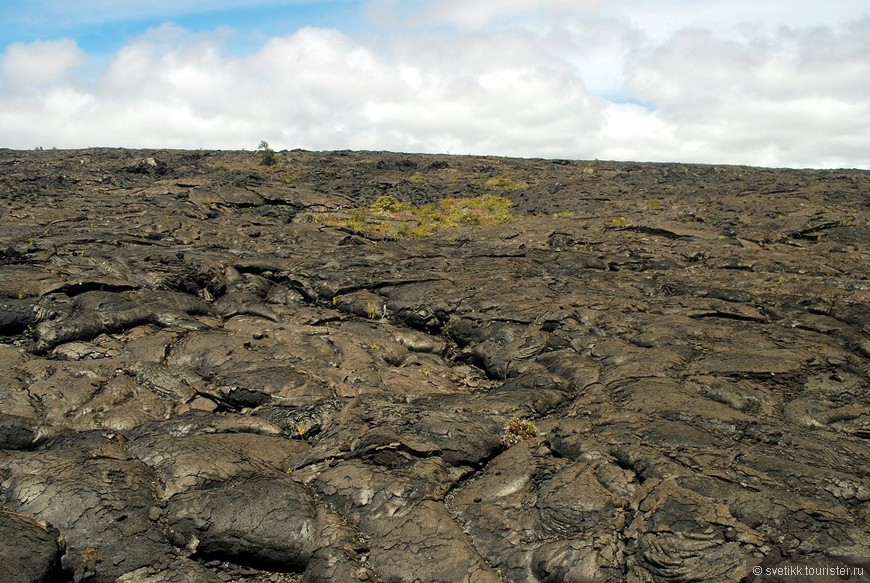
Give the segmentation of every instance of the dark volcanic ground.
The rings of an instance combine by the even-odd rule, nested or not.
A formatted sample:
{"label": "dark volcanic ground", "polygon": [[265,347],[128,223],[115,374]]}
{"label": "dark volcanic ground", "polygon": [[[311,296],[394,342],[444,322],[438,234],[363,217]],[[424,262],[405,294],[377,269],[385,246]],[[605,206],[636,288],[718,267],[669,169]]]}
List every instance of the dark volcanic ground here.
{"label": "dark volcanic ground", "polygon": [[[0,541],[0,580],[172,583],[324,581],[428,582],[739,581],[752,561],[773,565],[867,565],[870,549],[870,171],[781,171],[755,168],[336,152],[281,152],[277,168],[259,167],[257,153],[103,150],[25,152],[0,150]],[[451,196],[503,195],[515,202],[513,223],[449,229],[427,238],[398,238],[326,224],[324,213],[349,213],[386,195],[417,205]],[[533,421],[538,435],[509,433],[510,419]]]}

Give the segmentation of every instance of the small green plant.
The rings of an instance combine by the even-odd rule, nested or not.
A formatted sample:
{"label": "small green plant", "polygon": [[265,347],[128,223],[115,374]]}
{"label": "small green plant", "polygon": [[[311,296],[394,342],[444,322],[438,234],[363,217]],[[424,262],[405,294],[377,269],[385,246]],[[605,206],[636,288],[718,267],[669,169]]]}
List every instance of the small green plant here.
{"label": "small green plant", "polygon": [[368,302],[366,306],[366,314],[368,319],[373,320],[377,318],[379,314],[379,310],[377,305],[373,302]]}
{"label": "small green plant", "polygon": [[623,216],[618,217],[610,219],[610,226],[618,228],[622,228],[626,226],[627,222],[626,218]]}
{"label": "small green plant", "polygon": [[517,190],[525,187],[525,185],[516,182],[510,178],[502,177],[495,177],[487,180],[485,184],[489,187],[507,190]]}
{"label": "small green plant", "polygon": [[[514,219],[511,210],[514,203],[505,197],[494,195],[484,195],[471,198],[459,198],[449,197],[441,200],[439,204],[442,209],[458,219],[465,219],[458,221],[473,224],[483,224],[487,223],[498,224],[510,222]],[[479,220],[469,218],[474,214]]]}
{"label": "small green plant", "polygon": [[405,211],[411,208],[410,204],[400,201],[393,195],[380,196],[369,208],[371,211],[385,213],[397,213]]}
{"label": "small green plant", "polygon": [[513,416],[508,422],[500,441],[507,447],[511,447],[521,441],[535,437],[539,435],[539,431],[532,421]]}
{"label": "small green plant", "polygon": [[410,222],[403,222],[396,232],[397,237],[404,239],[404,238],[408,238],[412,234],[413,230],[412,226]]}
{"label": "small green plant", "polygon": [[261,141],[257,149],[261,154],[260,164],[264,166],[273,166],[277,165],[278,161],[275,152],[271,149],[266,141]]}
{"label": "small green plant", "polygon": [[441,200],[437,204],[427,204],[417,207],[409,203],[401,201],[391,195],[384,195],[375,200],[371,206],[346,210],[341,213],[328,213],[317,216],[312,221],[327,225],[343,227],[365,232],[372,232],[400,239],[429,237],[447,229],[456,229],[461,225],[487,225],[509,223],[515,218],[511,211],[513,204],[508,198],[494,195],[486,195],[474,197],[448,197]]}

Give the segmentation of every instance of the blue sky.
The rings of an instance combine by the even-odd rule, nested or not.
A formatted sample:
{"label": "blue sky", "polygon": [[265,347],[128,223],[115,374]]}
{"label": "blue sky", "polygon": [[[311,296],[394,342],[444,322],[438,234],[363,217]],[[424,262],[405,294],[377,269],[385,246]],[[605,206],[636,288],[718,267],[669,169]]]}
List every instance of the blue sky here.
{"label": "blue sky", "polygon": [[281,0],[197,2],[184,1],[174,2],[60,2],[49,0],[38,0],[29,2],[6,2],[0,5],[0,47],[15,42],[26,42],[65,37],[74,38],[82,49],[95,55],[110,55],[141,33],[166,22],[172,22],[191,31],[205,33],[227,29],[234,33],[230,50],[252,50],[264,37],[286,35],[306,26],[337,28],[350,31],[359,27],[364,3],[359,0]]}
{"label": "blue sky", "polygon": [[110,146],[251,149],[264,139],[277,148],[365,149],[628,160],[701,162],[803,167],[870,167],[870,6],[863,0],[482,0],[93,0],[36,0],[0,3],[0,148]]}

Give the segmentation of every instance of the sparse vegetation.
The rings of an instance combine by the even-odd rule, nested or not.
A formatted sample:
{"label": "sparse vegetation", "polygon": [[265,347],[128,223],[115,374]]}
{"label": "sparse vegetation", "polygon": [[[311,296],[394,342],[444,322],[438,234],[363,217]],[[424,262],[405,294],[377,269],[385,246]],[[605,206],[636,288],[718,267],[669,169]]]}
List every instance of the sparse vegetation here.
{"label": "sparse vegetation", "polygon": [[266,173],[286,184],[291,184],[294,179],[294,174],[290,172],[281,164],[281,160],[277,153],[269,147],[268,142],[262,141],[258,150],[260,155],[256,158],[247,151],[243,150],[241,155],[227,154],[220,159],[209,162],[209,166],[217,169],[244,173],[259,172]]}
{"label": "sparse vegetation", "polygon": [[410,209],[411,205],[407,203],[399,201],[394,195],[380,196],[368,209],[375,213],[386,213],[390,214],[395,213],[399,213]]}
{"label": "sparse vegetation", "polygon": [[380,196],[370,207],[350,209],[340,213],[329,213],[312,216],[309,220],[331,226],[347,227],[359,231],[377,233],[402,239],[409,238],[426,238],[445,230],[456,229],[463,225],[487,225],[508,223],[515,219],[511,210],[514,204],[507,198],[494,195],[487,195],[466,198],[452,197],[444,198],[436,204],[426,204],[418,207],[402,201],[391,195]]}
{"label": "sparse vegetation", "polygon": [[507,447],[511,447],[521,441],[535,437],[539,435],[539,431],[532,421],[513,416],[508,422],[501,438],[502,443]]}
{"label": "sparse vegetation", "polygon": [[509,178],[503,177],[494,177],[489,179],[485,183],[487,187],[495,188],[505,190],[516,190],[524,188],[526,185],[517,182]]}
{"label": "sparse vegetation", "polygon": [[617,228],[622,228],[626,226],[627,222],[626,218],[623,216],[612,218],[609,222],[609,226]]}
{"label": "sparse vegetation", "polygon": [[838,221],[838,226],[846,226],[854,224],[856,221],[856,217],[854,214],[850,214],[844,218],[843,218]]}

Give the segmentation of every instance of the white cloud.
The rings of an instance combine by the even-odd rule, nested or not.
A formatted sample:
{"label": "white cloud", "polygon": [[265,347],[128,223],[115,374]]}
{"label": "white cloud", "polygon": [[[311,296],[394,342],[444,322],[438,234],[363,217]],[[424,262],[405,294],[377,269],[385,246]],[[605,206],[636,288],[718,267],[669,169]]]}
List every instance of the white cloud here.
{"label": "white cloud", "polygon": [[804,0],[795,0],[796,11],[814,12],[814,25],[806,14],[771,16],[769,6],[755,8],[745,0],[705,0],[710,14],[687,10],[687,0],[627,0],[621,3],[563,0],[481,0],[472,4],[455,0],[409,2],[398,17],[393,0],[369,2],[369,17],[391,25],[351,34],[320,28],[304,28],[289,35],[266,40],[257,50],[240,56],[226,49],[226,33],[202,34],[166,23],[130,40],[89,83],[73,76],[88,58],[71,40],[12,45],[3,53],[0,83],[0,146],[91,146],[253,148],[263,138],[276,147],[381,149],[512,155],[804,166],[870,166],[870,107],[865,102],[870,90],[870,19],[832,5],[826,14]]}
{"label": "white cloud", "polygon": [[449,24],[468,29],[481,29],[496,23],[521,23],[525,26],[531,26],[542,12],[551,16],[558,13],[571,13],[576,14],[585,12],[600,4],[600,0],[477,0],[470,2],[463,0],[431,0],[427,2],[421,2],[422,6],[412,20],[419,24]]}
{"label": "white cloud", "polygon": [[13,43],[7,47],[0,61],[0,83],[14,87],[38,85],[46,85],[62,81],[71,73],[85,63],[86,56],[73,39],[61,39],[54,41],[38,41],[31,43]]}
{"label": "white cloud", "polygon": [[681,143],[695,142],[703,151],[699,159],[706,161],[735,160],[777,165],[869,165],[860,150],[870,146],[870,107],[866,97],[870,92],[870,49],[866,35],[858,33],[860,25],[835,28],[785,29],[744,42],[724,40],[707,30],[682,30],[655,50],[631,63],[627,69],[629,91],[641,101],[655,104],[656,114],[676,128],[675,134]]}
{"label": "white cloud", "polygon": [[638,144],[642,142],[645,155],[644,160],[667,160],[675,158],[675,152],[684,146],[676,136],[676,127],[664,121],[655,113],[633,104],[609,104],[604,111],[604,123],[597,137],[603,145],[603,150],[599,157],[604,158],[638,160]]}

